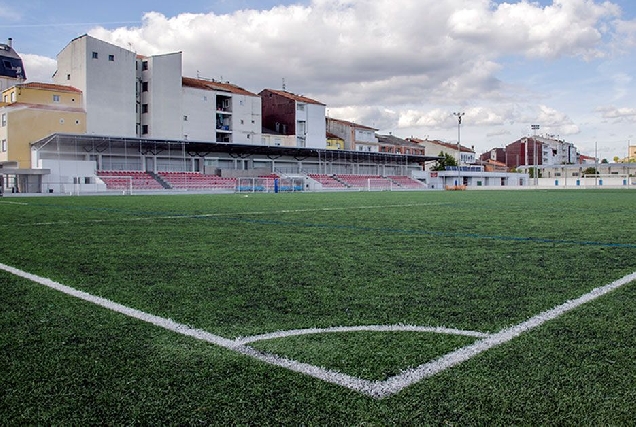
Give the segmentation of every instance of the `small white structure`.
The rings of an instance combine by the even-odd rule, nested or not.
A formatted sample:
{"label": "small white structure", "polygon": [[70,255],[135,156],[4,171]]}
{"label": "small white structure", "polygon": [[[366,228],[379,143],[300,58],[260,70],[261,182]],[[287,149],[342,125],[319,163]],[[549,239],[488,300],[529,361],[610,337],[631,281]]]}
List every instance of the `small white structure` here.
{"label": "small white structure", "polygon": [[514,188],[527,187],[529,184],[529,175],[522,173],[496,172],[484,172],[483,166],[464,166],[460,167],[451,167],[444,171],[433,171],[413,172],[412,177],[419,180],[427,185],[431,189],[463,188],[468,189],[483,189]]}

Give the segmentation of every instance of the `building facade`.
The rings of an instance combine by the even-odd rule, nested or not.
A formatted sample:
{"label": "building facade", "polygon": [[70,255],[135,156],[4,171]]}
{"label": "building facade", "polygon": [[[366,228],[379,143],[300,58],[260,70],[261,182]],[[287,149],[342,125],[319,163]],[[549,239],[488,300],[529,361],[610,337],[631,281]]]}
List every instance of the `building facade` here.
{"label": "building facade", "polygon": [[9,101],[0,103],[0,162],[15,162],[17,168],[28,169],[32,167],[30,144],[53,133],[86,133],[86,114],[82,106],[82,94],[80,90],[69,86],[39,83],[27,83],[16,85],[2,92],[2,98]]}
{"label": "building facade", "polygon": [[0,43],[0,93],[16,84],[22,83],[26,79],[26,75],[23,63],[21,58],[13,48],[11,38],[9,38],[6,44]]}
{"label": "building facade", "polygon": [[379,144],[375,133],[378,129],[343,120],[332,118],[326,118],[327,134],[333,134],[341,138],[344,142],[344,149],[347,150],[373,152],[379,152]]}
{"label": "building facade", "polygon": [[325,105],[313,99],[281,90],[265,89],[259,93],[262,104],[262,126],[284,135],[294,135],[296,139],[296,147],[301,148],[309,148],[326,149],[326,110]]}

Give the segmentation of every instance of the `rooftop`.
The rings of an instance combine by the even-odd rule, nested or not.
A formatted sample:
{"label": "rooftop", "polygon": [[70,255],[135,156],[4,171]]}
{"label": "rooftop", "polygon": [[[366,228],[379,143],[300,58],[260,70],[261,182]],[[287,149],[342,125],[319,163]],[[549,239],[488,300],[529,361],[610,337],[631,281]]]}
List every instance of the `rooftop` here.
{"label": "rooftop", "polygon": [[261,96],[266,91],[298,102],[309,104],[322,105],[324,106],[325,104],[304,96],[302,95],[297,95],[286,91],[270,89],[266,89],[260,92]]}
{"label": "rooftop", "polygon": [[227,92],[237,94],[257,97],[258,95],[231,83],[227,82],[221,82],[213,80],[199,79],[192,78],[188,77],[182,77],[182,84],[184,87],[188,87],[206,90],[211,90]]}

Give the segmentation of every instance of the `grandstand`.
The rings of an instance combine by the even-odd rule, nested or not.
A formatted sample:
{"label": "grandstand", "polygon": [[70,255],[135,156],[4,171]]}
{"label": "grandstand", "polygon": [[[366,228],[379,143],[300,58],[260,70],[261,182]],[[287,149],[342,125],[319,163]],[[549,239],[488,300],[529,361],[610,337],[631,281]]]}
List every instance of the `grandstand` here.
{"label": "grandstand", "polygon": [[214,175],[208,175],[197,172],[160,172],[156,175],[167,184],[166,188],[172,189],[193,190],[225,190],[234,191],[237,185],[237,178],[225,178]]}
{"label": "grandstand", "polygon": [[139,171],[96,171],[96,175],[106,186],[106,190],[119,190],[123,191],[140,190],[160,190],[164,188],[150,173]]}
{"label": "grandstand", "polygon": [[[121,190],[152,191],[238,191],[240,178],[261,178],[265,179],[288,178],[297,180],[281,189],[296,191],[301,190],[354,190],[369,189],[369,179],[373,180],[377,189],[398,189],[403,187],[386,176],[410,177],[413,173],[422,172],[424,163],[435,161],[437,157],[384,153],[273,146],[187,141],[108,137],[91,135],[53,134],[31,145],[32,163],[49,172],[43,176],[41,192],[60,193],[83,193]],[[299,181],[302,177],[305,185]]]}

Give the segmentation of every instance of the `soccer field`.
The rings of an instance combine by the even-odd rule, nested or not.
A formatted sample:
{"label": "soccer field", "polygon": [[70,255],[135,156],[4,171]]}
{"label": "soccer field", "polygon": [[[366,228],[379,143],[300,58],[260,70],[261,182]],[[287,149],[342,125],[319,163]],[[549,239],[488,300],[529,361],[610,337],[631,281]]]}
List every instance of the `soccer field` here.
{"label": "soccer field", "polygon": [[0,418],[7,424],[400,424],[469,425],[479,424],[630,425],[636,408],[636,281],[636,192],[625,190],[545,191],[393,192],[7,198],[0,199]]}

